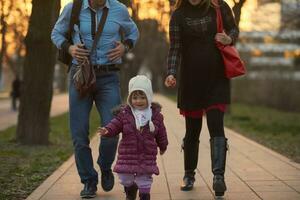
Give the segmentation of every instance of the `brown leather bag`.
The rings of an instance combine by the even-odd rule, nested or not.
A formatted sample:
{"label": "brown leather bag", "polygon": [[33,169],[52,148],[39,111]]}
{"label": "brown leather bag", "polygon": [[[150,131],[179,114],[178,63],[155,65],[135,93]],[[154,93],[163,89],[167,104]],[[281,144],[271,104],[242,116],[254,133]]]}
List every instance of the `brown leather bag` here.
{"label": "brown leather bag", "polygon": [[[96,86],[96,77],[95,73],[94,68],[91,61],[91,57],[90,56],[78,65],[75,73],[73,77],[74,83],[77,90],[81,99],[85,97],[90,93],[94,91]],[[102,16],[98,26],[98,29],[96,34],[90,54],[91,56],[94,51],[95,51],[96,47],[103,30],[104,26],[108,13],[108,8],[104,6]]]}
{"label": "brown leather bag", "polygon": [[94,70],[92,65],[91,64],[89,59],[85,59],[80,65],[78,65],[75,73],[73,77],[75,86],[81,98],[85,97],[89,93],[94,91],[96,86],[96,78]]}

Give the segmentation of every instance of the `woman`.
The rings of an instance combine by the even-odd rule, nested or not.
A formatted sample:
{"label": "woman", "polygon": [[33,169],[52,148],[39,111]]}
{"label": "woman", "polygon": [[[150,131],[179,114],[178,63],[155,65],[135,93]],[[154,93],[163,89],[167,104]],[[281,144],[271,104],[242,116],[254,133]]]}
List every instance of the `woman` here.
{"label": "woman", "polygon": [[[185,117],[186,127],[186,132],[183,140],[184,158],[184,166],[185,172],[181,189],[185,191],[192,189],[195,180],[194,176],[198,160],[199,138],[202,125],[202,117],[204,113],[206,114],[208,127],[210,135],[211,154],[213,178],[213,186],[216,196],[223,196],[226,189],[226,185],[224,179],[227,145],[227,138],[225,138],[223,120],[226,105],[230,103],[230,81],[225,77],[223,61],[220,53],[216,45],[216,41],[223,43],[225,45],[233,45],[237,39],[239,32],[234,20],[230,7],[222,0],[212,3],[211,0],[178,0],[176,4],[176,8],[171,18],[170,25],[170,48],[168,58],[168,74],[165,81],[166,87],[174,87],[176,83],[177,68],[179,67],[178,106],[180,113]],[[214,6],[220,6],[225,32],[217,34],[216,13]]]}

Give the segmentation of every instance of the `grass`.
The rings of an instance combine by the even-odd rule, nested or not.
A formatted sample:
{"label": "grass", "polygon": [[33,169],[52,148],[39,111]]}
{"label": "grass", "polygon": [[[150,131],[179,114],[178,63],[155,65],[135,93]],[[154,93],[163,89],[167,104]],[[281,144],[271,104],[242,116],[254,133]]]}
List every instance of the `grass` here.
{"label": "grass", "polygon": [[[15,134],[16,126],[12,127],[0,132],[0,200],[5,199],[15,200],[24,199],[61,165],[65,161],[72,155],[73,151],[72,143],[68,126],[68,113],[66,113],[51,119],[51,129],[50,138],[51,145],[47,146],[28,146],[19,144],[15,142]],[[95,109],[93,109],[91,113],[90,123],[91,133],[94,133],[99,123],[99,118]]]}
{"label": "grass", "polygon": [[[297,162],[300,162],[300,113],[294,113],[281,111],[263,106],[259,106],[233,103],[230,107],[230,113],[226,113],[225,120],[225,126],[234,130],[245,136],[286,156]],[[167,96],[174,101],[176,101],[176,96],[174,95]]]}
{"label": "grass", "polygon": [[227,114],[225,118],[225,126],[234,130],[235,130],[243,135],[256,141],[288,157],[297,162],[300,162],[300,113],[293,113],[281,111],[274,109],[261,106],[248,105],[244,104],[232,104],[230,108],[230,113]]}

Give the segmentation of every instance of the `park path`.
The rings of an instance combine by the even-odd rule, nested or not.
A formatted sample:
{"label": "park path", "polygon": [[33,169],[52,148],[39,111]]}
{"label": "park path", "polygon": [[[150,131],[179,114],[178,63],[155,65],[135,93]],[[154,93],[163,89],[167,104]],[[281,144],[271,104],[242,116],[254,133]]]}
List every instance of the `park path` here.
{"label": "park path", "polygon": [[[257,200],[261,199],[270,200],[300,200],[300,165],[277,153],[257,143],[252,141],[229,129],[226,129],[226,134],[229,140],[230,150],[228,154],[228,159],[226,171],[226,179],[228,190],[225,195],[225,199],[234,200]],[[195,189],[189,192],[182,192],[179,188],[183,174],[183,155],[180,150],[180,146],[184,131],[184,121],[183,117],[179,115],[175,103],[160,95],[155,95],[154,100],[160,103],[163,107],[162,112],[163,112],[168,133],[169,144],[167,152],[162,156],[158,156],[158,162],[161,174],[159,176],[155,176],[151,196],[153,200],[204,200],[213,199],[212,184],[212,179],[208,130],[204,122],[203,130],[201,136],[199,160],[196,176]],[[28,197],[28,200],[75,200],[80,199],[79,193],[82,188],[76,169],[73,156],[67,161],[56,171]],[[111,192],[104,192],[99,185],[96,200],[118,200],[125,199],[122,188],[116,179],[116,184],[114,188]],[[97,150],[99,139],[96,135],[91,142],[94,159],[96,159],[98,154]],[[99,171],[98,165],[97,170]]]}
{"label": "park path", "polygon": [[[0,100],[0,131],[9,128],[9,127],[14,125],[17,123],[18,113],[19,112],[13,111],[11,109],[11,104],[10,100]],[[68,111],[68,94],[61,94],[57,95],[54,95],[52,101],[51,110],[50,114],[52,115],[50,116],[56,116],[60,114],[64,113]]]}

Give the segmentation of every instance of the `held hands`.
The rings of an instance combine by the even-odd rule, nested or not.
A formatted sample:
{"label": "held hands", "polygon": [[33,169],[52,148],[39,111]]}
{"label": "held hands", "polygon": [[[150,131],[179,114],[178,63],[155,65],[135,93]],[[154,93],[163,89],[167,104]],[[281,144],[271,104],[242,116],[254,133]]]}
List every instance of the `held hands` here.
{"label": "held hands", "polygon": [[97,133],[101,136],[103,136],[107,134],[108,132],[108,130],[104,127],[99,127],[97,131]]}
{"label": "held hands", "polygon": [[218,42],[222,43],[224,45],[228,45],[232,43],[232,38],[230,37],[223,31],[222,33],[217,33],[215,37],[215,40]]}
{"label": "held hands", "polygon": [[166,77],[165,82],[165,86],[169,88],[169,87],[173,87],[172,88],[176,86],[176,78],[172,75],[170,75]]}
{"label": "held hands", "polygon": [[116,48],[115,46],[115,48],[108,51],[108,57],[110,61],[114,61],[119,59],[124,55],[125,51],[125,46],[119,41],[115,41]]}
{"label": "held hands", "polygon": [[90,51],[84,48],[84,44],[77,44],[75,45],[71,45],[69,48],[69,54],[80,63],[81,62],[83,62],[89,55]]}

